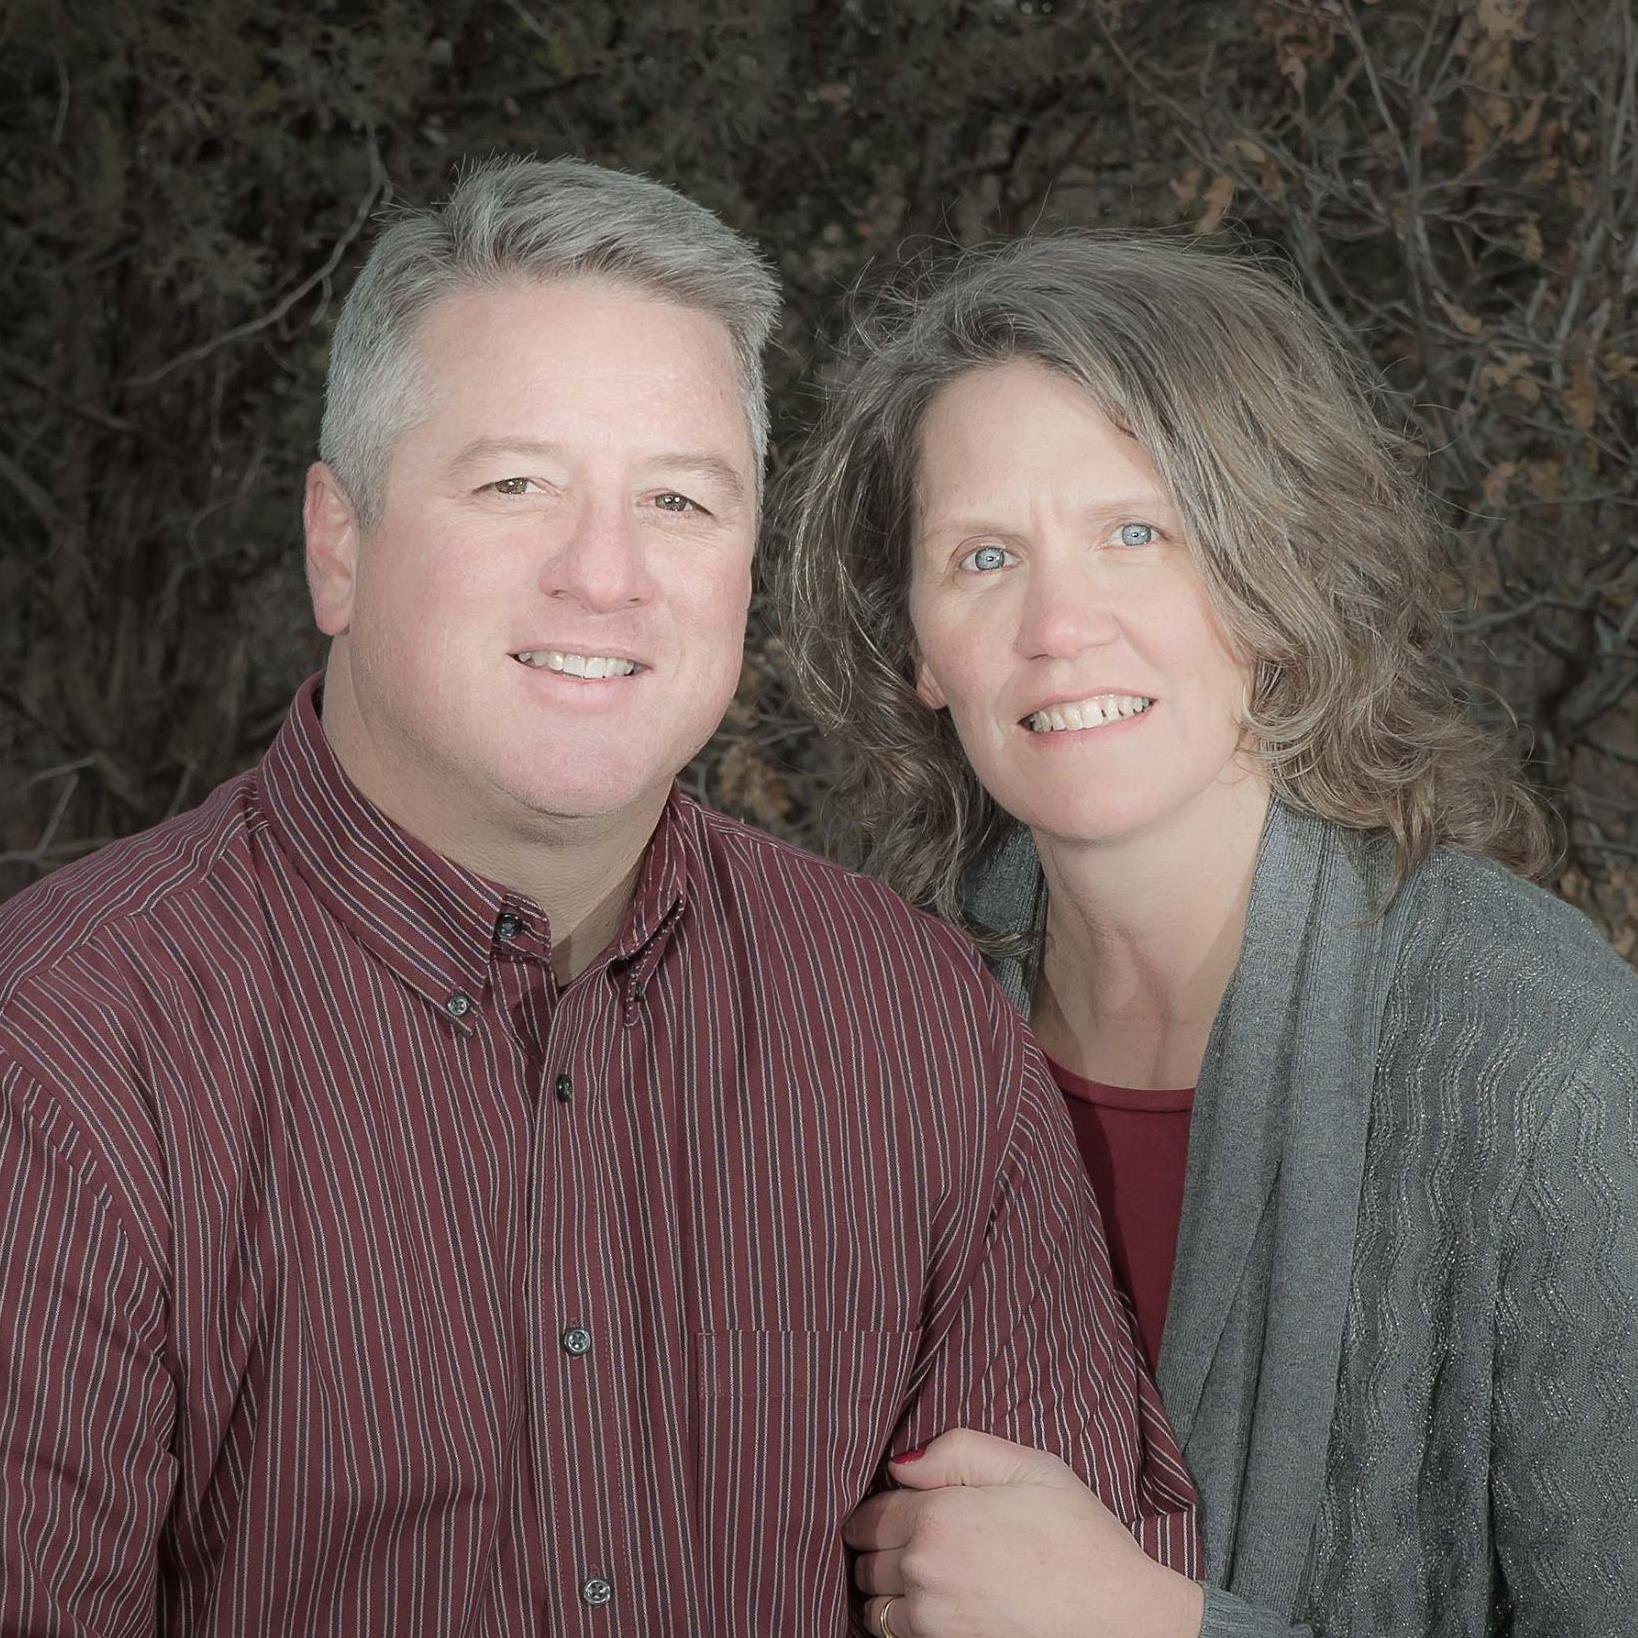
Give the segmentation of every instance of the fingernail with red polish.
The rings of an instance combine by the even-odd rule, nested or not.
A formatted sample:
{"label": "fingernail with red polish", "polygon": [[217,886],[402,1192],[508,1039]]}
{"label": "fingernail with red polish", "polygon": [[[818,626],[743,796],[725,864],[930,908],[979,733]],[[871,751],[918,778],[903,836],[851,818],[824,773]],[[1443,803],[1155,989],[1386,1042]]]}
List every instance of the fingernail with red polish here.
{"label": "fingernail with red polish", "polygon": [[894,1465],[901,1465],[919,1461],[925,1455],[925,1447],[919,1447],[889,1458]]}

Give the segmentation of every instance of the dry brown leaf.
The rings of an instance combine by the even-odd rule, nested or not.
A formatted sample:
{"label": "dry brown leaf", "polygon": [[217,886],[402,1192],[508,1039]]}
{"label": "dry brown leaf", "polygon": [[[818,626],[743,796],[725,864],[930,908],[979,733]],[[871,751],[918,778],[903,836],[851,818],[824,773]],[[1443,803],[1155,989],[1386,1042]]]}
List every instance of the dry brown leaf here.
{"label": "dry brown leaf", "polygon": [[1476,338],[1486,334],[1486,326],[1483,320],[1456,303],[1440,291],[1434,291],[1434,298],[1449,320],[1464,335]]}
{"label": "dry brown leaf", "polygon": [[1530,0],[1478,0],[1475,15],[1480,30],[1488,40],[1508,43],[1530,41],[1536,36],[1524,27],[1524,20],[1529,8]]}
{"label": "dry brown leaf", "polygon": [[716,769],[719,794],[725,806],[749,814],[759,825],[776,830],[788,820],[793,806],[793,800],[784,780],[761,760],[751,742],[739,739],[729,745],[718,761]]}
{"label": "dry brown leaf", "polygon": [[1545,102],[1545,94],[1538,93],[1529,99],[1523,111],[1513,123],[1508,133],[1508,141],[1522,145],[1534,136],[1539,126]]}
{"label": "dry brown leaf", "polygon": [[1170,190],[1180,205],[1189,205],[1199,198],[1203,173],[1200,166],[1190,166],[1179,175],[1171,178],[1168,185]]}
{"label": "dry brown leaf", "polygon": [[1556,181],[1562,168],[1562,158],[1555,153],[1548,152],[1525,172],[1524,185],[1532,189],[1541,189]]}
{"label": "dry brown leaf", "polygon": [[1206,209],[1195,224],[1195,231],[1201,233],[1211,233],[1219,227],[1233,198],[1234,186],[1232,179],[1226,175],[1219,175],[1212,181],[1203,198]]}
{"label": "dry brown leaf", "polygon": [[1532,356],[1529,352],[1515,351],[1504,353],[1484,366],[1478,373],[1476,385],[1481,395],[1487,396],[1511,389],[1532,402],[1539,400],[1539,386],[1525,375],[1532,362]]}
{"label": "dry brown leaf", "polygon": [[1518,463],[1514,461],[1503,461],[1495,466],[1486,476],[1481,486],[1482,499],[1487,507],[1498,507],[1503,503],[1510,483],[1518,470]]}
{"label": "dry brown leaf", "polygon": [[1562,461],[1551,457],[1533,459],[1524,463],[1530,495],[1537,500],[1553,500],[1561,498],[1565,492],[1565,480]]}
{"label": "dry brown leaf", "polygon": [[1470,107],[1463,112],[1461,126],[1463,137],[1464,162],[1470,169],[1479,166],[1495,147],[1497,141],[1496,130],[1474,108]]}
{"label": "dry brown leaf", "polygon": [[1598,381],[1584,358],[1573,365],[1570,384],[1561,391],[1560,401],[1567,420],[1579,431],[1591,431],[1596,423],[1598,410]]}

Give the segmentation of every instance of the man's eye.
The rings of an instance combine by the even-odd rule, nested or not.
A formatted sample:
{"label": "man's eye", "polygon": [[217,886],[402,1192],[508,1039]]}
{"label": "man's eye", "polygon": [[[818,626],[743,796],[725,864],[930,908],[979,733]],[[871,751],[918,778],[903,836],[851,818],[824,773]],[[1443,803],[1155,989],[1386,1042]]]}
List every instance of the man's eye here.
{"label": "man's eye", "polygon": [[684,514],[691,511],[704,513],[704,508],[690,498],[678,492],[663,492],[655,496],[654,503],[658,509],[676,514]]}
{"label": "man's eye", "polygon": [[1013,561],[1013,554],[997,544],[989,543],[974,549],[960,560],[959,567],[981,573],[988,573],[1005,567],[1009,561]]}
{"label": "man's eye", "polygon": [[1117,532],[1117,540],[1120,545],[1128,547],[1140,547],[1153,544],[1159,536],[1154,526],[1141,522],[1134,521],[1123,524]]}
{"label": "man's eye", "polygon": [[528,493],[531,480],[519,477],[500,480],[488,486],[495,492],[503,495],[514,496],[520,496]]}

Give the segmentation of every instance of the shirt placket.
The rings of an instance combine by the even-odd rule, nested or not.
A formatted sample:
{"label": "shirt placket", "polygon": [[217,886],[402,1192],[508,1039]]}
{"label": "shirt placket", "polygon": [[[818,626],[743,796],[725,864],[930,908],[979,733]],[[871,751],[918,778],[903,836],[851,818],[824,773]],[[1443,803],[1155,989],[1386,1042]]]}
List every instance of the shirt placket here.
{"label": "shirt placket", "polygon": [[535,1222],[529,1369],[531,1414],[548,1563],[545,1575],[549,1632],[597,1637],[639,1631],[643,1591],[631,1553],[624,1486],[632,1482],[643,1458],[622,1439],[619,1384],[630,1326],[623,1284],[607,1248],[607,1102],[615,1058],[612,1033],[619,1020],[614,990],[605,975],[593,973],[570,986],[560,997],[545,1037],[544,1073],[537,1102],[531,1185]]}

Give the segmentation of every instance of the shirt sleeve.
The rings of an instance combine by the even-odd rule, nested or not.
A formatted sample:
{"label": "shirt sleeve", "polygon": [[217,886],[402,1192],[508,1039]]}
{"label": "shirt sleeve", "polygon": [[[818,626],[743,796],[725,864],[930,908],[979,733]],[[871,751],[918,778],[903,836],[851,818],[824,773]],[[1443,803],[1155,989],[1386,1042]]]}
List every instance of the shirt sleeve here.
{"label": "shirt sleeve", "polygon": [[127,1638],[155,1632],[156,1543],[174,1483],[175,1462],[168,1452],[176,1398],[164,1360],[165,1302],[160,1280],[133,1246],[70,1123],[22,1069],[0,1057],[0,1348],[0,1630],[10,1638]]}
{"label": "shirt sleeve", "polygon": [[1638,1067],[1629,1051],[1606,1040],[1595,1043],[1578,1076],[1564,1089],[1533,1147],[1508,1223],[1497,1309],[1496,1375],[1492,1414],[1491,1507],[1506,1629],[1517,1638],[1629,1630],[1638,1597],[1638,1402],[1631,1377],[1638,1354]]}
{"label": "shirt sleeve", "polygon": [[1062,1098],[1023,1023],[991,985],[1000,1107],[1014,1112],[999,1160],[983,1242],[949,1329],[942,1335],[906,1417],[906,1438],[916,1445],[957,1424],[1051,1452],[1066,1461],[1157,1560],[1191,1577],[1201,1573],[1193,1489],[1136,1343],[1129,1310],[1115,1288],[1098,1207],[1076,1150]]}

